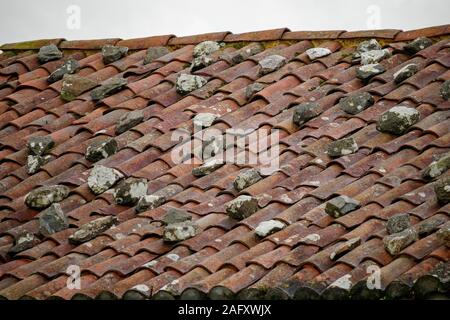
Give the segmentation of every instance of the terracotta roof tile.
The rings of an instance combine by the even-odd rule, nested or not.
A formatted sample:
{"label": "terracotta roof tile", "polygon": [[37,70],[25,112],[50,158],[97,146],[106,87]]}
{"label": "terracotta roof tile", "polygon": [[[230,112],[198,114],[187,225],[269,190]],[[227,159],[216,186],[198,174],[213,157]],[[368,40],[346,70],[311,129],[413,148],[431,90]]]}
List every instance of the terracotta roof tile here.
{"label": "terracotta roof tile", "polygon": [[[25,297],[38,299],[57,298],[145,299],[153,297],[254,298],[346,298],[350,297],[420,295],[412,284],[429,273],[438,261],[449,261],[448,250],[436,236],[437,227],[426,228],[434,223],[438,226],[448,220],[449,207],[437,202],[432,182],[421,177],[423,170],[450,148],[448,104],[441,95],[440,90],[449,73],[448,25],[411,31],[389,30],[355,31],[293,31],[279,29],[237,34],[222,32],[182,37],[168,35],[125,40],[113,39],[71,41],[59,39],[4,45],[1,50],[14,50],[12,59],[0,56],[0,156],[0,296],[10,299]],[[183,129],[191,140],[194,133],[194,116],[206,112],[217,115],[212,127],[222,134],[228,129],[252,130],[272,139],[277,131],[280,139],[279,171],[261,173],[262,179],[238,192],[232,182],[253,165],[229,162],[203,177],[194,176],[191,170],[201,164],[178,163],[172,159],[172,151],[181,149],[171,136],[175,129]],[[34,246],[14,255],[7,253],[24,232],[39,233],[39,211],[28,208],[23,201],[29,192],[40,185],[65,184],[71,193],[60,203],[71,227],[41,239]],[[95,164],[115,168],[127,177],[147,178],[147,194],[166,195],[165,203],[156,208],[136,214],[134,207],[115,204],[113,188],[97,196],[89,188],[87,178]],[[116,76],[128,79],[125,88],[94,104],[88,91],[69,103],[59,98],[62,80],[49,85],[46,78],[70,56],[82,64],[77,74],[102,82]],[[394,55],[380,63],[388,70],[364,83],[356,77],[357,62],[351,59],[358,43],[369,38],[381,39]],[[176,93],[176,79],[179,74],[188,73],[195,45],[206,40],[225,42],[224,47],[211,55],[215,62],[193,73],[207,79],[206,85],[186,95]],[[385,251],[386,221],[398,213],[408,213],[414,229],[419,230],[420,237],[394,257]],[[185,209],[199,227],[197,235],[178,243],[163,241],[164,226],[159,222],[172,206]],[[380,115],[398,104],[416,108],[421,118],[404,134],[399,136],[378,131],[376,127]],[[28,138],[48,135],[56,142],[48,160],[35,174],[27,174]],[[85,243],[74,245],[67,238],[83,225],[102,216],[117,216],[118,224]],[[259,207],[256,213],[239,221],[227,216],[225,205],[239,195],[256,196]],[[339,99],[357,92],[370,92],[376,103],[356,115],[347,114],[340,108]],[[112,136],[117,142],[119,150],[94,164],[84,158],[88,145]],[[338,218],[329,216],[324,207],[332,198],[345,195],[360,202],[360,207]],[[322,113],[299,127],[293,123],[294,105],[316,101]],[[325,153],[331,141],[352,137],[359,147],[353,154],[333,158]],[[132,50],[127,56],[105,67],[99,50],[105,43],[126,46]],[[35,51],[47,43],[55,43],[64,51],[65,58],[40,65]],[[145,120],[119,135],[114,132],[117,122],[126,112],[142,109]],[[382,288],[368,293],[362,284],[367,277],[366,267],[379,266],[383,275]],[[432,37],[435,43],[411,57],[403,50],[404,44],[418,36]],[[259,62],[275,53],[289,60],[281,68],[265,75],[260,74]],[[66,289],[67,267],[74,263],[82,268],[83,290]],[[255,231],[261,223],[269,220],[282,221],[286,227],[266,237],[258,237]],[[408,63],[418,63],[419,71],[399,85],[393,81],[393,74]],[[311,61],[304,51],[317,44],[307,40],[322,41],[320,45],[333,51],[330,55]],[[146,48],[166,45],[171,52],[143,66]],[[345,242],[358,237],[362,242],[334,261],[329,255]],[[247,142],[240,149],[240,155],[251,155],[256,144]],[[249,97],[246,87],[255,83],[264,85]],[[349,275],[352,279],[344,289],[338,286]]]}

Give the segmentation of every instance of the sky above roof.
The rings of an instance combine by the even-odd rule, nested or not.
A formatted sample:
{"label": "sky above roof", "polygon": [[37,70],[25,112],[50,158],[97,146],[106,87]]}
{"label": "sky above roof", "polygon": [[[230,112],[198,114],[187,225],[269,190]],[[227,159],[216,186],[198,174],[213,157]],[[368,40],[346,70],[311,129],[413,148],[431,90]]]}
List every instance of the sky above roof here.
{"label": "sky above roof", "polygon": [[348,0],[327,0],[315,1],[293,0],[229,0],[225,1],[209,0],[188,1],[184,0],[130,0],[125,2],[118,0],[61,0],[57,1],[45,0],[17,0],[2,4],[0,12],[0,43],[15,42],[43,38],[89,39],[110,37],[129,38],[164,34],[187,35],[218,31],[229,31],[236,33],[283,27],[287,27],[293,30],[328,30],[333,29],[354,30],[388,28],[393,28],[405,30],[449,23],[448,18],[449,0],[362,0],[358,1]]}

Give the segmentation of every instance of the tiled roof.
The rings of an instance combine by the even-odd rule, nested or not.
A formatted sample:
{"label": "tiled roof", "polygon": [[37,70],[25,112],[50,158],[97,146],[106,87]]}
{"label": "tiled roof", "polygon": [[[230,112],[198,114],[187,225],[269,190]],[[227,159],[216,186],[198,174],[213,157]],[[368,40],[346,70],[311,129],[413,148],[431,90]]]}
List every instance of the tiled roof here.
{"label": "tiled roof", "polygon": [[[127,40],[113,39],[68,41],[63,38],[1,45],[0,65],[0,297],[9,299],[30,298],[178,298],[345,298],[402,297],[429,293],[425,288],[448,291],[448,276],[431,276],[439,268],[447,270],[450,251],[436,234],[438,227],[429,230],[396,255],[389,254],[383,244],[387,219],[399,213],[408,213],[415,230],[427,224],[441,225],[449,220],[450,204],[438,203],[433,188],[434,181],[423,179],[422,173],[436,157],[450,151],[450,103],[440,95],[441,84],[450,79],[450,25],[410,31],[393,30],[296,32],[285,28],[241,34],[223,32],[183,37],[169,35]],[[233,179],[250,166],[229,163],[203,177],[195,177],[191,171],[198,165],[173,163],[171,153],[178,142],[170,140],[177,127],[193,133],[193,116],[204,111],[220,115],[211,126],[223,132],[229,128],[271,130],[280,136],[280,169],[239,192],[233,188]],[[88,187],[87,178],[94,164],[85,158],[87,145],[112,136],[119,144],[117,153],[95,163],[119,170],[124,176],[148,179],[148,194],[168,193],[165,204],[137,214],[134,207],[116,204],[111,190],[96,196]],[[9,252],[23,233],[39,234],[39,211],[26,206],[24,199],[31,190],[44,185],[66,185],[71,191],[59,204],[70,222],[67,229],[37,239],[32,247],[14,254]],[[116,76],[126,78],[127,87],[99,101],[93,101],[88,91],[69,103],[60,98],[62,80],[50,84],[46,78],[70,56],[81,64],[76,74],[101,82]],[[176,92],[175,82],[179,74],[188,73],[195,45],[207,40],[224,43],[219,54],[213,53],[214,63],[192,73],[208,79],[206,85],[186,95]],[[392,53],[380,63],[386,71],[365,82],[357,78],[356,71],[360,64],[351,59],[357,45],[373,37]],[[161,219],[170,207],[184,208],[201,229],[196,236],[173,244],[163,241]],[[417,109],[421,119],[402,136],[377,131],[377,120],[382,113],[399,104]],[[27,142],[31,137],[50,135],[56,144],[49,152],[49,161],[32,175],[27,173]],[[118,223],[89,241],[74,245],[67,240],[78,228],[103,216],[116,216]],[[253,215],[239,221],[227,216],[225,205],[240,194],[257,197],[259,208]],[[346,114],[339,106],[340,99],[356,92],[369,92],[376,102],[356,115]],[[362,206],[336,219],[325,212],[325,206],[330,200],[343,195],[356,199]],[[323,112],[299,127],[292,122],[295,105],[313,100]],[[359,147],[355,153],[334,158],[325,154],[329,143],[352,136]],[[287,59],[287,63],[277,71],[260,76],[258,62],[274,53]],[[115,130],[117,122],[125,113],[143,109],[144,120],[118,135]],[[105,65],[100,50],[105,44],[129,47],[126,57]],[[40,47],[54,43],[64,54],[65,58],[41,64],[36,57]],[[287,227],[266,237],[256,236],[255,229],[261,222],[274,219],[283,222]],[[423,36],[431,38],[434,44],[414,54],[405,53],[404,44]],[[418,64],[420,71],[399,84],[394,83],[394,73],[410,63]],[[165,46],[170,52],[148,64],[143,64],[147,47]],[[71,275],[70,264],[81,267],[81,289],[69,289],[66,284]],[[366,284],[373,266],[378,266],[381,273],[380,287],[370,290]],[[328,48],[332,54],[311,61],[304,51],[314,47]],[[356,236],[361,239],[335,260],[329,255]],[[245,94],[247,86],[254,83],[263,83],[264,89],[249,97]],[[244,61],[232,62],[237,52],[244,56]],[[253,56],[241,54],[256,46]],[[448,170],[438,178],[450,176]],[[431,285],[417,285],[421,281]]]}

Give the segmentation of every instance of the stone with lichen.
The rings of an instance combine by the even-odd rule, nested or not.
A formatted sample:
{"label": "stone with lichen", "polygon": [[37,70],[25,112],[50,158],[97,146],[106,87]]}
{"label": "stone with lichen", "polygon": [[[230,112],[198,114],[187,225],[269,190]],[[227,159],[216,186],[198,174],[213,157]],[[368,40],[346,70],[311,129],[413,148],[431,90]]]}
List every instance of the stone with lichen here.
{"label": "stone with lichen", "polygon": [[65,74],[72,74],[77,71],[80,67],[80,65],[78,61],[72,58],[69,58],[63,65],[51,73],[47,79],[48,83],[53,83],[62,79]]}
{"label": "stone with lichen", "polygon": [[40,48],[38,54],[38,59],[40,63],[45,63],[50,61],[59,59],[63,57],[63,53],[59,50],[57,46],[53,44],[49,44],[51,45],[47,45]]}
{"label": "stone with lichen", "polygon": [[388,253],[392,255],[396,255],[400,253],[404,249],[418,239],[417,233],[413,228],[409,228],[400,232],[389,235],[383,238],[383,242],[385,249]]}
{"label": "stone with lichen", "polygon": [[396,83],[400,83],[417,73],[419,69],[417,65],[418,64],[410,63],[412,64],[408,64],[399,70],[393,75],[395,84]]}
{"label": "stone with lichen", "polygon": [[410,218],[408,213],[401,213],[393,216],[389,218],[386,224],[386,229],[388,234],[392,234],[400,232],[411,227]]}
{"label": "stone with lichen", "polygon": [[443,99],[448,100],[450,99],[450,80],[446,80],[442,85],[441,90],[440,88],[440,93],[443,98]]}
{"label": "stone with lichen", "polygon": [[302,125],[311,119],[315,118],[321,114],[322,110],[318,104],[314,102],[306,102],[298,105],[294,107],[293,121],[296,125],[300,126]]}
{"label": "stone with lichen", "polygon": [[124,177],[121,172],[113,168],[109,168],[102,165],[95,165],[91,171],[87,180],[88,186],[93,193],[97,195],[102,193],[106,191],[116,184],[118,181]]}
{"label": "stone with lichen", "polygon": [[49,151],[55,146],[55,142],[54,141],[50,135],[45,135],[47,136],[36,136],[29,138],[28,143],[27,141],[27,146],[29,154],[41,156],[45,155]]}
{"label": "stone with lichen", "polygon": [[166,199],[164,196],[152,195],[143,195],[139,200],[134,210],[138,213],[154,209],[160,206],[165,203]]}
{"label": "stone with lichen", "polygon": [[219,159],[211,159],[213,160],[209,160],[202,165],[198,167],[192,169],[192,174],[196,177],[201,177],[209,174],[221,167],[224,163],[223,160]]}
{"label": "stone with lichen", "polygon": [[345,138],[335,141],[331,142],[328,146],[327,150],[327,154],[331,157],[338,157],[348,155],[354,153],[358,150],[358,146],[354,138],[349,137],[351,138]]}
{"label": "stone with lichen", "polygon": [[444,177],[435,182],[434,186],[434,190],[438,201],[439,203],[446,204],[450,202],[450,177]]}
{"label": "stone with lichen", "polygon": [[360,207],[360,203],[356,200],[344,195],[342,195],[332,199],[327,202],[325,208],[325,212],[329,215],[335,218],[338,218],[350,212],[355,210]]}
{"label": "stone with lichen", "polygon": [[192,220],[192,216],[185,210],[177,208],[169,208],[164,216],[161,221],[166,225]]}
{"label": "stone with lichen", "polygon": [[61,185],[52,185],[50,186],[46,186],[40,187],[29,192],[25,198],[25,204],[29,207],[33,209],[43,209],[49,207],[53,203],[59,202],[65,199],[68,195],[70,190],[68,187]]}
{"label": "stone with lichen", "polygon": [[356,70],[356,74],[358,78],[364,81],[368,81],[369,80],[373,77],[384,72],[385,72],[385,68],[380,64],[376,63],[375,64],[371,64],[363,65],[357,68]]}
{"label": "stone with lichen", "polygon": [[447,247],[450,247],[450,223],[446,223],[440,228],[436,234],[437,238],[443,242]]}
{"label": "stone with lichen", "polygon": [[96,162],[107,158],[112,155],[116,153],[118,149],[117,141],[114,138],[108,137],[104,139],[92,142],[86,149],[86,156],[85,154],[86,159],[92,162]]}
{"label": "stone with lichen", "polygon": [[80,244],[86,242],[95,238],[110,228],[118,222],[117,218],[113,216],[106,216],[89,222],[83,225],[70,236],[68,240],[71,244]]}
{"label": "stone with lichen", "polygon": [[129,178],[122,181],[115,189],[114,193],[115,203],[122,205],[133,205],[137,203],[141,197],[147,194],[147,179]]}
{"label": "stone with lichen", "polygon": [[428,38],[424,37],[419,37],[417,38],[406,45],[404,46],[404,50],[410,54],[414,54],[432,45],[432,40]]}
{"label": "stone with lichen", "polygon": [[259,73],[260,75],[264,75],[275,71],[279,69],[286,64],[286,58],[282,56],[278,55],[273,55],[266,57],[260,61],[259,62],[260,69]]}
{"label": "stone with lichen", "polygon": [[191,73],[206,67],[214,63],[216,61],[210,56],[203,55],[195,58],[193,60],[190,67],[190,71]]}
{"label": "stone with lichen", "polygon": [[182,221],[184,222],[173,223],[168,225],[164,227],[163,236],[163,240],[167,242],[176,242],[185,240],[195,236],[199,232],[199,227],[196,222],[192,221]]}
{"label": "stone with lichen", "polygon": [[436,178],[441,175],[449,169],[450,169],[450,152],[447,152],[439,157],[438,159],[434,161],[425,169],[423,173],[423,177],[427,179],[432,179]]}
{"label": "stone with lichen", "polygon": [[26,250],[32,248],[36,245],[39,244],[39,240],[34,234],[27,232],[28,233],[24,233],[19,236],[18,237],[13,247],[10,248],[8,252],[13,255]]}
{"label": "stone with lichen", "polygon": [[207,80],[201,76],[185,74],[181,74],[177,77],[176,82],[176,91],[180,94],[184,95],[189,93],[202,87],[207,83]]}
{"label": "stone with lichen", "polygon": [[196,127],[201,129],[202,128],[206,128],[210,127],[213,123],[218,117],[217,115],[212,113],[204,112],[205,113],[200,113],[196,115],[193,119],[193,122]]}
{"label": "stone with lichen", "polygon": [[389,50],[385,49],[382,49],[378,50],[373,50],[361,53],[361,64],[364,65],[377,63],[381,61],[386,58],[390,57],[391,55]]}
{"label": "stone with lichen", "polygon": [[132,128],[143,121],[144,119],[144,114],[142,110],[134,110],[132,111],[126,112],[126,113],[122,115],[118,121],[116,126],[115,133],[118,135]]}
{"label": "stone with lichen", "polygon": [[319,58],[327,56],[330,54],[331,54],[331,50],[327,48],[315,47],[317,48],[311,48],[306,50],[306,54],[310,60],[314,60]]}
{"label": "stone with lichen", "polygon": [[27,170],[27,173],[31,175],[36,173],[39,169],[50,161],[51,157],[50,155],[41,156],[39,155],[28,155],[27,158],[26,166]]}
{"label": "stone with lichen", "polygon": [[65,74],[63,77],[61,92],[60,94],[62,99],[65,101],[71,101],[83,93],[97,86],[97,82],[89,78],[77,75]]}
{"label": "stone with lichen", "polygon": [[264,84],[258,83],[253,83],[249,85],[248,85],[245,90],[245,95],[246,99],[250,99],[253,95],[265,88]]}
{"label": "stone with lichen", "polygon": [[101,86],[94,89],[90,92],[90,97],[91,95],[92,100],[97,101],[105,98],[113,94],[118,92],[124,88],[127,84],[127,80],[123,78],[119,77],[113,77],[115,78],[111,78],[104,82]]}
{"label": "stone with lichen", "polygon": [[374,99],[370,93],[366,92],[358,92],[360,93],[355,93],[343,98],[339,102],[339,107],[347,113],[355,115],[373,105],[374,103]]}
{"label": "stone with lichen", "polygon": [[234,179],[233,184],[234,188],[238,191],[241,191],[246,188],[254,184],[262,179],[262,178],[258,170],[254,168],[242,172]]}
{"label": "stone with lichen", "polygon": [[128,51],[128,48],[123,46],[104,45],[102,48],[102,55],[104,64],[108,64],[116,61],[120,59],[126,55]]}
{"label": "stone with lichen", "polygon": [[246,195],[242,195],[231,201],[226,204],[226,211],[231,218],[238,220],[242,220],[250,216],[255,213],[258,209],[258,203],[256,198]]}
{"label": "stone with lichen", "polygon": [[198,57],[208,55],[221,49],[220,44],[214,41],[203,41],[195,46],[193,51],[193,55],[194,57]]}
{"label": "stone with lichen", "polygon": [[55,203],[40,213],[39,218],[39,233],[44,236],[48,236],[57,232],[67,229],[69,226],[69,222],[61,207],[59,203]]}
{"label": "stone with lichen", "polygon": [[381,46],[376,39],[372,39],[364,41],[363,41],[358,44],[360,45],[358,45],[354,56],[359,58],[362,53],[371,51],[376,50],[381,50],[382,48]]}
{"label": "stone with lichen", "polygon": [[265,237],[278,231],[281,230],[287,226],[282,222],[277,220],[269,220],[267,221],[262,221],[255,229],[255,233],[260,237]]}
{"label": "stone with lichen", "polygon": [[405,133],[410,127],[418,122],[420,118],[420,114],[415,108],[411,108],[404,106],[396,106],[387,111],[381,115],[377,123],[377,130],[383,132],[391,133],[397,135],[401,135]]}
{"label": "stone with lichen", "polygon": [[148,64],[161,57],[169,53],[170,51],[165,47],[159,46],[161,47],[151,47],[147,49],[146,54],[144,58],[143,65]]}

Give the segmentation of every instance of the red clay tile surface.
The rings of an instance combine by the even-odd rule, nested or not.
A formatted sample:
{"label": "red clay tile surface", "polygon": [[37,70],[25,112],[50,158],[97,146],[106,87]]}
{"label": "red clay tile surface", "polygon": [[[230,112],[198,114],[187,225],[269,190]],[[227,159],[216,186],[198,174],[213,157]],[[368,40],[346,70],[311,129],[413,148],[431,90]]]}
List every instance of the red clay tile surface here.
{"label": "red clay tile surface", "polygon": [[[282,298],[315,299],[406,297],[425,295],[416,283],[426,281],[435,267],[443,263],[448,268],[450,250],[436,236],[436,230],[421,236],[397,255],[391,256],[383,247],[387,219],[398,213],[409,213],[414,227],[429,223],[443,224],[449,220],[450,206],[437,203],[432,181],[422,179],[422,173],[437,155],[450,151],[450,104],[438,93],[443,82],[450,79],[450,25],[412,31],[386,30],[352,32],[340,31],[291,31],[285,28],[240,34],[221,32],[183,37],[168,35],[126,40],[112,39],[73,41],[55,39],[2,45],[0,57],[0,297],[8,299],[146,298]],[[178,142],[171,140],[172,131],[182,128],[193,135],[193,116],[204,112],[216,113],[219,117],[211,127],[223,132],[230,128],[277,131],[280,137],[280,169],[240,192],[233,189],[233,179],[250,165],[228,164],[204,177],[195,177],[190,171],[199,164],[176,164],[170,157]],[[95,164],[85,158],[87,146],[94,141],[115,136],[119,149],[117,153],[96,163],[119,170],[124,176],[148,179],[148,194],[169,193],[167,201],[158,208],[136,214],[133,207],[115,204],[111,190],[96,196],[87,187],[87,177]],[[70,223],[70,228],[40,239],[33,247],[13,255],[9,251],[23,232],[37,233],[39,229],[39,211],[28,208],[24,202],[26,195],[39,186],[56,184],[68,186],[71,192],[60,204]],[[62,80],[49,84],[45,79],[69,57],[79,61],[81,68],[75,73],[102,82],[117,75],[126,79],[127,87],[95,103],[87,92],[68,103],[60,98]],[[192,73],[205,77],[208,82],[204,87],[185,95],[177,93],[174,82],[179,74],[188,73],[195,45],[207,39],[224,43],[214,63]],[[356,65],[350,58],[359,42],[375,37],[393,55],[382,62],[387,71],[364,83],[356,77]],[[160,220],[170,207],[185,208],[202,230],[195,237],[176,243],[163,242]],[[419,110],[421,120],[405,134],[398,136],[377,131],[376,122],[382,113],[399,103]],[[27,142],[30,137],[50,135],[55,142],[48,162],[32,175],[26,172]],[[77,245],[68,242],[68,238],[81,226],[102,216],[115,216],[119,223],[90,241]],[[238,222],[226,215],[225,204],[240,195],[251,195],[258,199],[258,212]],[[339,99],[355,92],[370,92],[376,104],[355,115],[346,114],[338,106]],[[326,203],[340,194],[359,200],[361,208],[334,219],[325,212]],[[293,105],[313,100],[321,106],[322,114],[299,127],[292,122]],[[329,142],[352,136],[360,147],[355,154],[331,159],[325,152]],[[142,109],[145,120],[117,136],[115,130],[117,121],[125,112]],[[128,55],[115,62],[105,65],[99,50],[105,43],[129,47]],[[258,62],[273,53],[286,57],[287,63],[277,71],[260,76]],[[46,44],[56,44],[64,53],[64,59],[40,64],[37,58],[37,49]],[[259,223],[273,219],[283,222],[287,227],[264,238],[257,237],[255,230]],[[431,37],[433,44],[412,56],[403,50],[404,44],[420,36]],[[394,83],[393,74],[411,61],[419,64],[419,72],[400,84]],[[143,64],[146,48],[164,45],[170,52],[149,64]],[[332,261],[329,255],[347,241],[356,237],[361,237],[361,243]],[[364,285],[374,265],[381,271],[381,288],[370,290]],[[326,47],[334,53],[312,62],[304,52],[312,47]],[[71,265],[80,266],[81,289],[67,288]],[[265,87],[250,98],[246,96],[247,85],[259,83]],[[448,294],[448,275],[436,290]]]}

